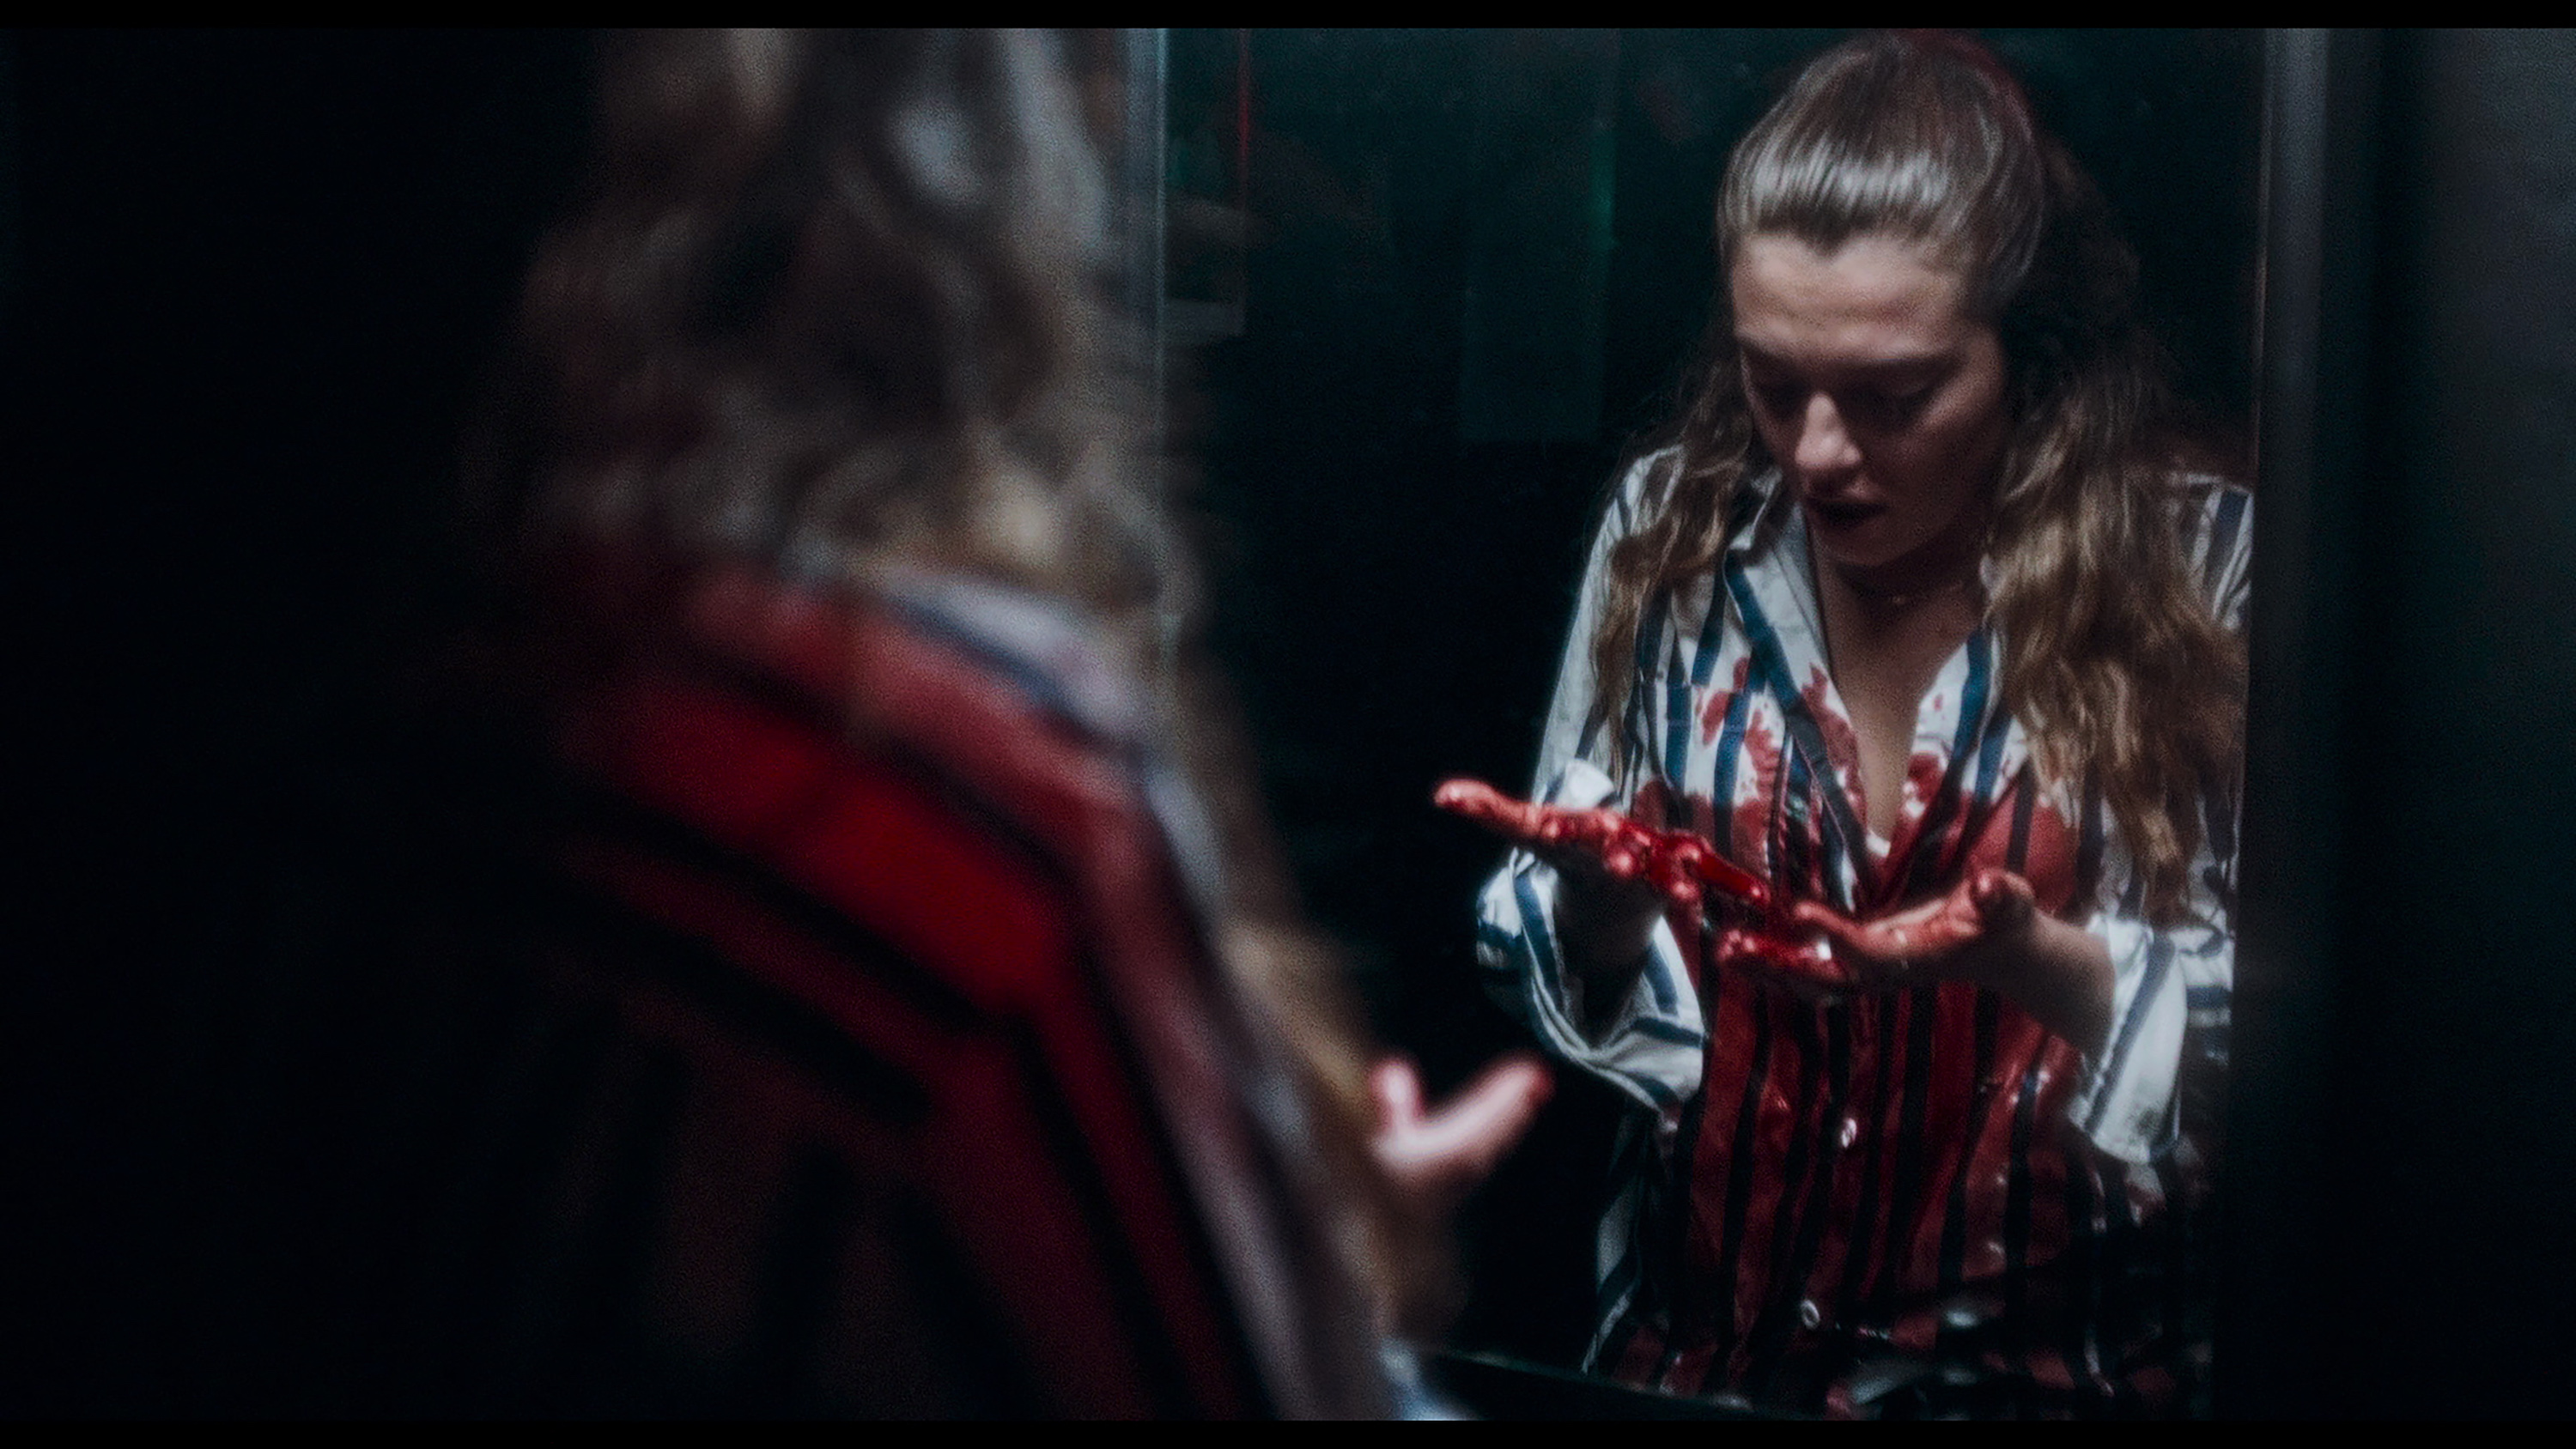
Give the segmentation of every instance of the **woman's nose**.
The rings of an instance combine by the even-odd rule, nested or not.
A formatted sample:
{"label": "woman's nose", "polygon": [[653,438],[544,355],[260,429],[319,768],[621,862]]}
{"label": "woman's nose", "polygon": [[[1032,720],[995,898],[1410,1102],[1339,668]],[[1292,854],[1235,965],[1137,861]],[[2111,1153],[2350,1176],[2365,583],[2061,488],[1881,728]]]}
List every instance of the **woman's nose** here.
{"label": "woman's nose", "polygon": [[1831,396],[1819,391],[1809,399],[1800,427],[1792,461],[1800,471],[1809,475],[1826,474],[1856,466],[1860,460],[1859,451]]}

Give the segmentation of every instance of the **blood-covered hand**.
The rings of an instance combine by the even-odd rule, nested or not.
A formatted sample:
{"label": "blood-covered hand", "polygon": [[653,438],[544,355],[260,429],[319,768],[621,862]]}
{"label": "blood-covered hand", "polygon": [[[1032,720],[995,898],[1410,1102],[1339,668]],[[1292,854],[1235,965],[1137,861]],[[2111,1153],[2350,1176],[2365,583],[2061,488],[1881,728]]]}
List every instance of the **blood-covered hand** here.
{"label": "blood-covered hand", "polygon": [[1758,922],[1727,927],[1717,931],[1711,950],[1718,965],[1759,976],[1809,1000],[1826,1000],[1860,985],[1859,978],[1837,958],[1831,939],[1799,921],[1793,906],[1787,923]]}
{"label": "blood-covered hand", "polygon": [[1570,809],[1516,800],[1475,779],[1447,780],[1435,793],[1433,802],[1534,853],[1558,870],[1567,887],[1559,921],[1579,951],[1606,938],[1619,944],[1592,952],[1595,970],[1604,961],[1633,962],[1643,950],[1644,924],[1667,905],[1691,935],[1713,928],[1715,956],[1721,963],[1763,975],[1805,995],[1829,994],[1852,986],[1851,975],[1836,963],[1825,936],[1790,912],[1767,883],[1722,857],[1708,842],[1688,832],[1651,829],[1609,808]]}
{"label": "blood-covered hand", "polygon": [[1965,980],[2008,996],[2043,1025],[2090,1055],[2107,1045],[2115,981],[2105,942],[2088,930],[2038,910],[2032,885],[2017,873],[1991,867],[1978,870],[1940,897],[1862,923],[1808,901],[1792,907],[1791,916],[1833,941],[1833,956],[1857,989],[1893,989],[1926,981]]}
{"label": "blood-covered hand", "polygon": [[1831,939],[1834,959],[1855,988],[1887,988],[1925,980],[1970,979],[1995,984],[2016,973],[2027,953],[2035,912],[2033,887],[2023,877],[2002,868],[1978,869],[1944,895],[1868,921],[1857,921],[1811,900],[1790,907],[1791,918]]}
{"label": "blood-covered hand", "polygon": [[1559,871],[1566,887],[1559,922],[1579,969],[1595,977],[1613,968],[1634,971],[1653,914],[1678,907],[1677,928],[1708,929],[1716,963],[1754,974],[1812,1000],[1951,979],[1970,980],[2010,996],[2047,1026],[2089,1052],[2099,1049],[2107,1031],[2113,976],[2103,943],[2089,932],[2039,912],[2028,880],[2001,868],[1980,868],[1942,896],[1861,922],[1812,900],[1788,901],[1688,832],[1652,830],[1608,808],[1570,809],[1519,801],[1473,779],[1452,779],[1436,790],[1433,803],[1531,851]]}
{"label": "blood-covered hand", "polygon": [[1773,916],[1771,891],[1764,882],[1721,857],[1706,841],[1686,831],[1653,830],[1608,807],[1573,809],[1518,800],[1476,779],[1458,778],[1443,782],[1434,793],[1434,805],[1474,822],[1534,854],[1563,873],[1648,886],[1685,912],[1703,909],[1712,893],[1741,911],[1766,920]]}

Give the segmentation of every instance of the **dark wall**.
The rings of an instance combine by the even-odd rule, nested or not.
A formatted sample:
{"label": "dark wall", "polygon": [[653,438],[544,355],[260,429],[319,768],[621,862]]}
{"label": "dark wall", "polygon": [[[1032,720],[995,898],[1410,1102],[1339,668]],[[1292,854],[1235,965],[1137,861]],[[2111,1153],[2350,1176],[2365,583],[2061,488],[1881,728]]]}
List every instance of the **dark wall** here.
{"label": "dark wall", "polygon": [[2576,1359],[2576,1238],[2567,1231],[2576,1194],[2576,1061],[2562,1040],[2576,1013],[2576,967],[2560,903],[2576,863],[2576,688],[2576,240],[2576,42],[2561,33],[2300,34],[2276,41],[2276,206],[2260,535],[2236,1074],[2226,1187],[2232,1219],[2220,1355],[2222,1410],[2239,1414],[2567,1415],[2566,1366]]}
{"label": "dark wall", "polygon": [[[299,1403],[267,1348],[329,1334],[263,1297],[263,1274],[308,1233],[298,1135],[275,1107],[328,1103],[329,1059],[260,1060],[346,964],[324,955],[350,905],[334,874],[392,779],[373,743],[381,685],[453,598],[455,432],[543,214],[569,181],[586,104],[586,39],[557,33],[18,32],[0,42],[0,294],[10,519],[0,573],[11,595],[17,877],[6,972],[9,1049],[0,1070],[1,1412],[169,1412]],[[220,1297],[235,1316],[221,1335],[190,1319]],[[276,1312],[273,1343],[239,1330]]]}

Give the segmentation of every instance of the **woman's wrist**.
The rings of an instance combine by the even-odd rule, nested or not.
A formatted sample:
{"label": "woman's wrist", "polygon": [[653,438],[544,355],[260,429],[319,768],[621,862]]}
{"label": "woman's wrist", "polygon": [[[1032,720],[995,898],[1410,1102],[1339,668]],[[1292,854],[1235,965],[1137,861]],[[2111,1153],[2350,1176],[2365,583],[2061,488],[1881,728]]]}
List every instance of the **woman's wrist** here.
{"label": "woman's wrist", "polygon": [[2032,911],[2014,926],[1982,943],[1986,969],[1979,973],[1985,984],[2016,1002],[2037,1021],[2090,1056],[2098,1057],[2107,1044],[2113,998],[2114,975],[2106,945],[2090,932],[2042,912]]}
{"label": "woman's wrist", "polygon": [[1661,897],[1636,883],[1592,878],[1571,872],[1561,872],[1558,901],[1559,938],[1569,965],[1584,984],[1588,1000],[1603,1004],[1622,996],[1639,974],[1651,947],[1654,929],[1661,916]]}

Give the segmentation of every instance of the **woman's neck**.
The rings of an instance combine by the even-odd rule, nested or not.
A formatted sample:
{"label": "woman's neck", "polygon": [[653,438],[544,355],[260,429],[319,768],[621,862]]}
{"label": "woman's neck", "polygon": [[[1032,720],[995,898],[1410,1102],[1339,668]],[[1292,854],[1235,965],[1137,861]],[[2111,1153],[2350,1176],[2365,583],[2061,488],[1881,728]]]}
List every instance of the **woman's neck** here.
{"label": "woman's neck", "polygon": [[1974,555],[1940,569],[1848,571],[1819,558],[1815,581],[1820,598],[1827,667],[1853,727],[1866,821],[1873,835],[1891,839],[1901,814],[1903,780],[1922,700],[1948,658],[1982,621],[1984,602]]}
{"label": "woman's neck", "polygon": [[1966,509],[1939,535],[1897,559],[1870,566],[1855,566],[1819,556],[1815,576],[1821,593],[1838,596],[1836,602],[1874,617],[1910,614],[1937,607],[1943,612],[1955,612],[1963,596],[1970,607],[1981,611],[1981,565],[1987,518],[1985,508]]}

